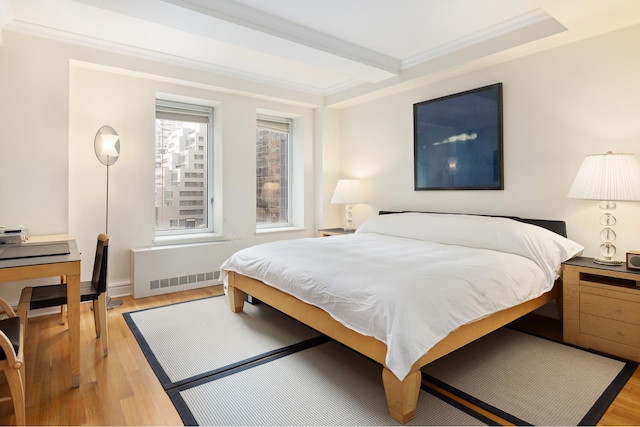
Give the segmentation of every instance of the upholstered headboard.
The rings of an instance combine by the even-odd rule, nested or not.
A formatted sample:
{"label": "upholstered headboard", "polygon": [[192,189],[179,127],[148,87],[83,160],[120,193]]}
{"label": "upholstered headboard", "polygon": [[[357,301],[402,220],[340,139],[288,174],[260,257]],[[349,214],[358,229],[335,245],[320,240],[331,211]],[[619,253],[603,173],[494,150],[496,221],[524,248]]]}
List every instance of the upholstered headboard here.
{"label": "upholstered headboard", "polygon": [[[491,215],[477,215],[480,216],[489,216],[507,218],[517,221],[534,225],[547,229],[551,231],[564,237],[567,237],[566,225],[565,221],[557,220],[550,220],[534,219],[522,218],[513,216]],[[392,214],[408,212],[420,212],[418,211],[379,211],[379,215],[388,214]],[[437,214],[443,212],[422,212],[425,213],[430,213]]]}

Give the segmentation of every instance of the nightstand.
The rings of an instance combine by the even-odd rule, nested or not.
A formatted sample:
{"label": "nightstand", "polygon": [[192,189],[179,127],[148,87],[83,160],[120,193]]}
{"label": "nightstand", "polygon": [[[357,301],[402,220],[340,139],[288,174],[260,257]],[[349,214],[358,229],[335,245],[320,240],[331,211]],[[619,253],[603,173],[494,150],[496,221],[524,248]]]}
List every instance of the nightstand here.
{"label": "nightstand", "polygon": [[640,362],[640,271],[628,269],[624,266],[607,266],[595,264],[592,258],[578,257],[563,263],[563,338],[565,342]]}
{"label": "nightstand", "polygon": [[352,234],[356,231],[354,230],[346,230],[342,228],[331,228],[329,229],[322,229],[318,230],[318,237],[323,237],[339,235]]}

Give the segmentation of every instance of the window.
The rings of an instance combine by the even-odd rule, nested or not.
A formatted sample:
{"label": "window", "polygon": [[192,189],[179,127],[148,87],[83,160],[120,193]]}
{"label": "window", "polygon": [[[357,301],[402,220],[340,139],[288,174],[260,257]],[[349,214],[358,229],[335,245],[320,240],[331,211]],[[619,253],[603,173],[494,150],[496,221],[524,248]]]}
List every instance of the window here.
{"label": "window", "polygon": [[290,150],[291,120],[276,117],[258,116],[256,130],[256,208],[256,220],[258,228],[291,226],[290,205]]}
{"label": "window", "polygon": [[[212,199],[211,186],[210,156],[212,144],[213,118],[213,111],[211,107],[160,100],[156,100],[155,138],[155,204],[156,218],[155,225],[156,235],[186,234],[212,231],[211,204]],[[181,206],[198,206],[198,209],[180,209]],[[203,191],[191,191],[195,187]]]}

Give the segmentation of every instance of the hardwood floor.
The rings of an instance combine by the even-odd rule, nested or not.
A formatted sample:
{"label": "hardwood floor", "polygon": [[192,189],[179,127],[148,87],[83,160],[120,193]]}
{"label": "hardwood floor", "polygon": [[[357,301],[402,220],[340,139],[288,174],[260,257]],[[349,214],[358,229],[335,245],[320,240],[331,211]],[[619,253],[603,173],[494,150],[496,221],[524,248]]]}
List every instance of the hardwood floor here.
{"label": "hardwood floor", "polygon": [[[82,304],[81,337],[81,386],[76,389],[71,389],[68,356],[68,346],[66,325],[60,325],[58,316],[53,315],[30,319],[28,328],[25,352],[27,371],[26,399],[27,423],[31,425],[182,425],[181,420],[145,358],[121,313],[220,294],[221,286],[215,286],[196,290],[140,299],[122,297],[123,306],[108,311],[109,333],[109,356],[102,358],[100,343],[95,337],[92,313],[88,304]],[[640,400],[640,369],[632,377],[601,420],[599,425],[640,425],[640,411],[637,404]],[[557,335],[559,328],[551,322],[543,322],[533,316],[520,321],[524,327],[538,329],[540,334]],[[0,403],[0,425],[15,424],[11,402]],[[6,384],[2,384],[0,393],[7,394]]]}
{"label": "hardwood floor", "polygon": [[[72,390],[68,353],[67,325],[59,325],[59,314],[29,319],[25,349],[26,377],[26,422],[31,425],[183,425],[179,415],[151,369],[124,319],[121,313],[220,294],[220,286],[140,299],[122,297],[123,304],[119,308],[108,310],[109,336],[109,356],[103,357],[101,353],[100,340],[96,339],[92,312],[89,304],[81,304],[81,364],[80,387]],[[0,404],[0,425],[15,423],[11,402]],[[3,396],[9,392],[2,389]]]}

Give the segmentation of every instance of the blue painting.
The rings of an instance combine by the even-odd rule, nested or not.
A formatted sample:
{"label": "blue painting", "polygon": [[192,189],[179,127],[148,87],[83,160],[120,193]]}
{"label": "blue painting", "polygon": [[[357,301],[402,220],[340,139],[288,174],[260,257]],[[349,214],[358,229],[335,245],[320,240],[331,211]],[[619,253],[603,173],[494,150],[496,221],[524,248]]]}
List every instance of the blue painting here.
{"label": "blue painting", "polygon": [[503,141],[502,118],[502,82],[489,86],[414,104],[414,170],[415,190],[503,190]]}

